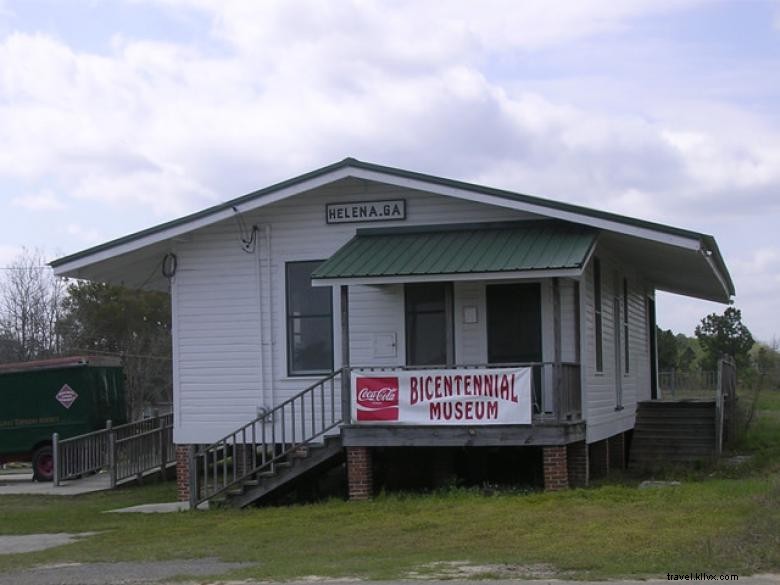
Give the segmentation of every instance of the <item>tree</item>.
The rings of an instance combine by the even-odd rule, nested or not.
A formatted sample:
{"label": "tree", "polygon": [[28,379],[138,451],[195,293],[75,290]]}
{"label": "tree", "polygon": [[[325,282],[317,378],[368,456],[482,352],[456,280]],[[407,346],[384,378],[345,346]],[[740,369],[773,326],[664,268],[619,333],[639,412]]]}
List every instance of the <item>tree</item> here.
{"label": "tree", "polygon": [[170,402],[172,394],[171,342],[170,331],[170,298],[166,293],[135,290],[119,286],[89,282],[78,282],[68,287],[68,296],[64,303],[64,315],[60,323],[60,330],[65,344],[72,353],[102,353],[120,356],[124,367],[129,415],[134,418],[139,416],[144,403]]}
{"label": "tree", "polygon": [[0,285],[0,362],[22,361],[47,357],[60,353],[61,341],[57,331],[57,325],[61,312],[64,289],[64,283],[55,277],[50,268],[45,265],[42,252],[25,250],[4,271],[4,277]]}
{"label": "tree", "polygon": [[735,358],[738,369],[744,371],[749,367],[751,362],[749,353],[755,343],[752,335],[747,327],[742,323],[740,310],[733,307],[727,307],[723,315],[711,314],[704,318],[694,331],[704,352],[702,363],[703,369],[713,370],[717,368],[718,360],[724,355],[729,355]]}
{"label": "tree", "polygon": [[656,326],[656,334],[658,358],[658,367],[659,371],[665,371],[677,369],[678,355],[677,341],[674,334],[671,330],[663,330]]}

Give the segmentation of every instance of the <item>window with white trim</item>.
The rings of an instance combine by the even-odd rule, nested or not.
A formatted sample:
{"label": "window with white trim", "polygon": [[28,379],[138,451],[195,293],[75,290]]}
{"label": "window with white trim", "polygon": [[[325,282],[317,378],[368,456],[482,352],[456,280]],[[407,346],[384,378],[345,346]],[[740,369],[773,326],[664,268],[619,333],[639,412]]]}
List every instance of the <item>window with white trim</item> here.
{"label": "window with white trim", "polygon": [[333,332],[332,291],[331,287],[312,287],[311,274],[323,261],[316,261],[288,262],[286,266],[286,317],[288,374],[292,376],[299,375],[313,375],[326,374],[333,371]]}

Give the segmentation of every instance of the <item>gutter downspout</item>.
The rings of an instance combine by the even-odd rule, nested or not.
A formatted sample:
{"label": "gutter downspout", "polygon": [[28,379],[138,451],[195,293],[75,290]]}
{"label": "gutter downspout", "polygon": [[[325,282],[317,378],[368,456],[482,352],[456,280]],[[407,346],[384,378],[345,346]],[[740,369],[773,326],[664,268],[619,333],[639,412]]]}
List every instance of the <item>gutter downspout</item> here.
{"label": "gutter downspout", "polygon": [[259,415],[261,411],[266,409],[266,402],[267,385],[265,377],[264,356],[265,349],[264,344],[265,331],[263,311],[264,301],[262,272],[261,267],[262,256],[259,245],[255,245],[255,251],[256,281],[258,286],[257,293],[258,306],[259,310],[260,342],[260,348],[258,362],[259,362],[260,374],[259,384],[260,404],[256,408],[256,415]]}
{"label": "gutter downspout", "polygon": [[275,359],[274,350],[274,337],[275,331],[274,327],[273,310],[272,264],[272,250],[271,245],[272,241],[270,224],[264,224],[264,232],[266,243],[265,249],[266,263],[266,272],[268,307],[268,322],[267,326],[268,334],[269,356],[269,362],[268,367],[270,379],[269,383],[270,387],[271,403],[270,408],[276,407],[276,390],[274,366]]}

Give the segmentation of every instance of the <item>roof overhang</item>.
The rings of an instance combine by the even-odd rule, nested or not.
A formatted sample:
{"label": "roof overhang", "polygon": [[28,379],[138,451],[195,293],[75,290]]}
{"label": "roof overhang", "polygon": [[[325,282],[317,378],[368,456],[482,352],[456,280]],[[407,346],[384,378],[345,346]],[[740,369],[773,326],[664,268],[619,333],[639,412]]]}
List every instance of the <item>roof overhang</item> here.
{"label": "roof overhang", "polygon": [[[588,226],[606,232],[662,245],[667,250],[686,250],[701,257],[719,287],[694,296],[727,302],[735,291],[729,273],[712,236],[570,204],[364,162],[349,158],[339,162],[179,219],[156,226],[56,260],[51,263],[56,276],[122,282],[127,285],[166,290],[167,284],[161,275],[145,277],[143,267],[158,269],[164,254],[169,251],[174,240],[196,230],[233,218],[237,214],[262,208],[287,198],[351,177],[505,208]],[[133,265],[137,270],[128,270]]]}

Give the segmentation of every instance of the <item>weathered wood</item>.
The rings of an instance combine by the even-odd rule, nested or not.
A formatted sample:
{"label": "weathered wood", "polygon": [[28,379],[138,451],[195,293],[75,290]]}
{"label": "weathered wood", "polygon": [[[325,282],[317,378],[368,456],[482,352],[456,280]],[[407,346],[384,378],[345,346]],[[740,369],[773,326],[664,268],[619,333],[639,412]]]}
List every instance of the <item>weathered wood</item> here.
{"label": "weathered wood", "polygon": [[483,446],[524,446],[563,445],[585,439],[585,426],[582,422],[570,424],[500,425],[475,427],[441,426],[350,425],[342,427],[342,438],[344,446],[395,447],[442,447]]}

